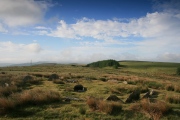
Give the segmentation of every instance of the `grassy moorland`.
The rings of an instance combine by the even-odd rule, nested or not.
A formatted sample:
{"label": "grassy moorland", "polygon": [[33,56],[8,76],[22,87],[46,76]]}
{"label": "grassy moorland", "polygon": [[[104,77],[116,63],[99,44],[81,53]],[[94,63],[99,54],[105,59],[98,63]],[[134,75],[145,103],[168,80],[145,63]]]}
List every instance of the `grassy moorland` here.
{"label": "grassy moorland", "polygon": [[[40,119],[75,120],[143,120],[147,119],[158,120],[180,120],[180,76],[176,75],[177,68],[180,67],[180,63],[166,63],[150,62],[128,61],[120,61],[120,66],[117,70],[113,67],[97,68],[91,67],[87,67],[84,65],[71,65],[49,64],[45,64],[33,66],[19,67],[0,67],[0,119],[5,120],[16,119],[20,120],[29,119],[35,119],[42,120]],[[135,91],[139,91],[140,95],[137,100],[133,100],[129,102],[126,101],[130,94]],[[79,84],[83,85],[88,90],[84,91],[74,91],[74,86]],[[106,100],[110,95],[114,95],[118,97],[119,101],[110,101]],[[143,99],[144,94],[149,91],[153,91],[153,94]]]}

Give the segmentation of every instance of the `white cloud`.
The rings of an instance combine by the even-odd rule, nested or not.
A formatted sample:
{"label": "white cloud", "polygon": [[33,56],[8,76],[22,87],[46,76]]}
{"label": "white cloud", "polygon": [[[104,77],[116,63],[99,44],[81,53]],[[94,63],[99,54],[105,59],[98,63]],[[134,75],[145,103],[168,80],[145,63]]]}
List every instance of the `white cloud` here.
{"label": "white cloud", "polygon": [[58,23],[60,23],[56,30],[52,30],[50,34],[49,33],[50,36],[66,38],[71,38],[75,39],[85,37],[91,37],[95,39],[98,39],[108,41],[112,41],[117,37],[125,37],[123,38],[130,37],[144,37],[142,38],[159,37],[169,35],[173,35],[178,33],[180,29],[180,19],[177,14],[163,13],[156,12],[154,13],[149,13],[144,17],[137,19],[133,19],[128,22],[124,22],[113,20],[98,20],[83,18],[84,19],[78,21],[74,24],[68,24],[64,21],[62,20]]}
{"label": "white cloud", "polygon": [[2,22],[10,27],[21,26],[23,26],[35,24],[41,21],[43,17],[44,13],[47,9],[48,5],[47,3],[43,1],[25,0],[0,0],[0,19]]}
{"label": "white cloud", "polygon": [[168,53],[164,53],[157,56],[156,60],[160,61],[171,62],[180,62],[180,54],[170,53],[166,52]]}
{"label": "white cloud", "polygon": [[28,61],[33,58],[36,57],[34,58],[38,57],[39,53],[43,50],[42,49],[40,45],[36,43],[26,44],[17,44],[10,41],[6,42],[0,42],[0,50],[1,58],[0,62],[12,62],[10,63],[19,62],[24,62]]}

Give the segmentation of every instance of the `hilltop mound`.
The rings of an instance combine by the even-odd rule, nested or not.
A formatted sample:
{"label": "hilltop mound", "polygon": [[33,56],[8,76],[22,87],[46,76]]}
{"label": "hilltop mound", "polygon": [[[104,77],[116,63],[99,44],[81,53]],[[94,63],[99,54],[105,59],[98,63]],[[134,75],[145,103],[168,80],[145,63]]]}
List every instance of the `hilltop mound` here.
{"label": "hilltop mound", "polygon": [[91,63],[86,65],[88,67],[101,67],[99,68],[108,67],[112,67],[116,68],[120,67],[120,66],[119,62],[118,62],[114,60],[102,60],[104,61],[99,61]]}

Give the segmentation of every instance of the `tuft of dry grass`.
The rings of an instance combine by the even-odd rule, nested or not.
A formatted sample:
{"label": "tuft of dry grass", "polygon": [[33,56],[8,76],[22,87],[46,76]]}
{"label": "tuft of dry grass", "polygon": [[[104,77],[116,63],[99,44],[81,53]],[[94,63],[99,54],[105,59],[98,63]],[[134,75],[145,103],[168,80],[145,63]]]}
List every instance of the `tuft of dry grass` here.
{"label": "tuft of dry grass", "polygon": [[174,91],[175,89],[174,85],[170,84],[167,84],[165,87],[166,90],[169,91]]}
{"label": "tuft of dry grass", "polygon": [[173,94],[172,96],[172,94],[170,95],[167,94],[165,97],[165,100],[170,103],[179,104],[180,104],[180,95]]}
{"label": "tuft of dry grass", "polygon": [[117,102],[114,102],[110,101],[112,102],[103,101],[102,99],[98,99],[93,97],[90,97],[87,101],[87,103],[90,109],[94,111],[97,110],[98,110],[107,114],[114,115],[118,113],[122,110],[122,106],[121,104]]}
{"label": "tuft of dry grass", "polygon": [[11,99],[6,98],[2,97],[1,99],[0,97],[0,114],[4,114],[10,110],[12,110],[15,106],[15,104],[13,100]]}
{"label": "tuft of dry grass", "polygon": [[42,104],[52,102],[59,101],[61,100],[61,96],[60,96],[59,92],[52,91],[48,90],[34,89],[36,90],[30,90],[22,92],[24,93],[19,94],[19,103],[17,104]]}
{"label": "tuft of dry grass", "polygon": [[96,98],[92,97],[91,97],[87,99],[87,102],[86,102],[90,109],[94,111],[99,109],[98,106],[100,100]]}
{"label": "tuft of dry grass", "polygon": [[2,96],[6,97],[12,94],[13,93],[18,91],[18,90],[17,86],[10,86],[6,87],[0,87],[0,96]]}
{"label": "tuft of dry grass", "polygon": [[180,86],[179,85],[175,85],[175,92],[179,92],[180,94]]}
{"label": "tuft of dry grass", "polygon": [[99,110],[107,114],[114,115],[119,113],[122,109],[122,105],[120,103],[116,102],[111,102],[113,101],[109,102],[105,101],[100,101],[98,106]]}
{"label": "tuft of dry grass", "polygon": [[135,111],[138,111],[144,113],[150,117],[150,118],[154,120],[158,120],[166,113],[170,110],[170,108],[165,102],[156,100],[152,101],[149,99],[143,99],[139,102],[141,103],[137,103],[130,106],[130,110],[131,109]]}
{"label": "tuft of dry grass", "polygon": [[59,92],[49,90],[33,89],[35,90],[30,90],[24,91],[21,93],[14,93],[8,97],[4,97],[0,98],[0,114],[3,114],[12,109],[15,109],[17,105],[18,106],[35,105],[44,104],[54,102],[61,101],[61,97],[59,93]]}

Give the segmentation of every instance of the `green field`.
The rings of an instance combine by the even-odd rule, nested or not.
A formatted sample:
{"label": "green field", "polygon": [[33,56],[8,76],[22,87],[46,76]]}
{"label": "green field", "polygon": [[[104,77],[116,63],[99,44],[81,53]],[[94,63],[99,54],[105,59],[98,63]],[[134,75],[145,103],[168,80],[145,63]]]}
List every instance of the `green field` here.
{"label": "green field", "polygon": [[[148,119],[159,120],[157,119],[166,120],[180,120],[180,76],[176,75],[177,68],[180,67],[180,63],[167,63],[155,62],[133,61],[120,61],[120,67],[117,69],[110,67],[100,68],[86,67],[86,65],[72,65],[50,64],[44,64],[31,66],[7,67],[0,67],[0,120],[6,120],[15,119],[19,120],[29,119],[36,120],[34,119],[42,120],[46,119],[55,120],[104,120],[143,120]],[[128,97],[133,91],[140,91],[140,98],[129,103],[125,102]],[[74,91],[74,86],[80,84],[87,88],[87,91],[80,92]],[[111,95],[115,95],[121,100],[117,101],[107,101],[106,98]],[[145,93],[153,90],[155,94],[151,95],[148,99],[142,99]],[[48,78],[53,74],[57,74],[60,78],[51,80]],[[25,80],[25,76],[30,76],[30,79]]]}

